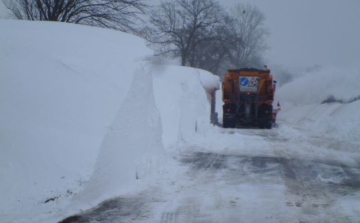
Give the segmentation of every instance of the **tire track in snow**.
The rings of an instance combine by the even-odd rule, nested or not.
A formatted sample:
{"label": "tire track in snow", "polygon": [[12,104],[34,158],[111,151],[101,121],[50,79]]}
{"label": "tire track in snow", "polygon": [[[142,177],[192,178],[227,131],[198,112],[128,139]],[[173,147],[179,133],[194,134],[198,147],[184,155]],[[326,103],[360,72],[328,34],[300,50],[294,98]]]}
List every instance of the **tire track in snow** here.
{"label": "tire track in snow", "polygon": [[165,212],[167,213],[162,213],[161,220],[161,222],[159,223],[177,223],[177,217],[176,213],[171,213]]}
{"label": "tire track in snow", "polygon": [[[171,200],[169,205],[165,207],[164,211],[161,216],[161,223],[189,223],[196,222],[198,218],[202,218],[201,210],[203,205],[198,198],[198,194],[194,194],[193,188],[197,185],[187,185],[180,190]],[[194,157],[194,154],[189,154],[181,156],[181,162],[182,162],[190,166],[185,178],[191,178],[190,181],[197,180],[202,178],[207,179],[207,174],[208,170],[212,169],[216,162],[219,156],[218,154],[199,154],[199,156]],[[219,199],[219,195],[216,190],[213,192],[214,196]],[[187,182],[189,179],[186,179]],[[172,212],[170,211],[172,208]]]}
{"label": "tire track in snow", "polygon": [[[195,174],[203,173],[207,171],[212,171],[213,175],[217,172],[221,172],[223,180],[228,184],[242,184],[247,182],[262,183],[273,183],[286,184],[288,201],[284,205],[299,208],[298,213],[304,213],[297,216],[302,221],[307,222],[312,218],[317,217],[321,220],[318,216],[322,213],[326,213],[336,222],[349,222],[347,217],[339,207],[335,205],[339,197],[348,195],[360,191],[360,167],[351,167],[334,162],[327,161],[305,160],[280,157],[259,157],[228,155],[218,155],[210,153],[194,153],[191,160],[189,154],[184,161],[191,164],[190,169],[197,171]],[[336,206],[338,210],[333,210]]]}
{"label": "tire track in snow", "polygon": [[[326,213],[326,219],[330,219],[332,220],[327,222],[350,222],[344,211],[336,204],[341,197],[360,190],[360,184],[358,184],[360,177],[360,168],[353,168],[335,163],[328,163],[321,161],[308,161],[292,159],[278,159],[282,164],[284,181],[288,191],[288,200],[287,205],[296,207],[302,209],[298,217],[301,222],[310,222],[315,221],[320,222],[325,219],[320,215]],[[353,170],[352,176],[349,175],[349,171]]]}

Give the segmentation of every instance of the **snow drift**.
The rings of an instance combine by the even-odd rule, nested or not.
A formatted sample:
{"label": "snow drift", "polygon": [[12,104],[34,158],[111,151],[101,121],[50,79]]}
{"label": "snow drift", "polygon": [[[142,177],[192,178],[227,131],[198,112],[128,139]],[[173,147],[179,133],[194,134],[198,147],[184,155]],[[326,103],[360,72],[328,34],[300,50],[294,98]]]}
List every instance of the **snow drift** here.
{"label": "snow drift", "polygon": [[210,117],[210,107],[205,89],[218,87],[218,78],[204,71],[174,66],[155,66],[146,60],[152,53],[146,46],[143,39],[127,34],[110,30],[61,23],[13,21],[0,21],[0,28],[5,31],[0,34],[1,49],[0,54],[1,135],[0,148],[0,222],[50,222],[83,208],[88,208],[104,199],[139,188],[162,171],[160,164],[164,151],[173,151],[181,141],[191,139],[196,132],[200,122],[207,127]]}
{"label": "snow drift", "polygon": [[302,75],[290,83],[286,84],[282,87],[281,87],[277,93],[279,100],[284,101],[291,102],[295,105],[304,105],[316,103],[320,104],[323,101],[330,96],[334,96],[334,98],[346,101],[360,95],[360,91],[357,80],[360,75],[360,70],[358,69],[333,67],[327,67],[317,71],[310,72]]}
{"label": "snow drift", "polygon": [[[360,130],[358,127],[360,124],[360,101],[351,101],[360,95],[360,89],[357,81],[360,76],[360,69],[328,67],[321,70],[305,74],[291,82],[278,89],[277,94],[277,98],[281,103],[283,110],[279,114],[279,121],[303,126],[316,132],[346,142],[358,141],[358,135],[360,135]],[[321,103],[328,98],[332,96],[337,99],[344,102]]]}
{"label": "snow drift", "polygon": [[190,140],[193,138],[200,128],[206,128],[210,126],[210,97],[206,92],[219,88],[219,78],[206,71],[192,68],[175,66],[154,66],[152,69],[154,80],[154,90],[157,108],[158,108],[161,114],[163,133],[163,142],[165,147],[169,152],[174,150],[179,143]]}
{"label": "snow drift", "polygon": [[37,222],[31,218],[60,206],[56,203],[77,192],[92,173],[98,152],[106,133],[111,127],[121,105],[128,93],[135,74],[142,65],[144,57],[151,55],[151,51],[146,48],[144,40],[131,35],[109,30],[66,24],[46,22],[0,21],[1,29],[6,31],[0,34],[1,49],[0,58],[1,75],[0,88],[2,100],[0,100],[1,114],[0,118],[2,139],[1,144],[0,167],[1,179],[0,192],[2,199],[0,206],[0,222],[11,222],[11,218],[18,216],[15,222]]}
{"label": "snow drift", "polygon": [[161,137],[162,133],[160,119],[156,106],[152,86],[152,76],[144,70],[138,70],[134,75],[130,90],[122,104],[121,107],[102,142],[93,174],[84,190],[74,197],[74,202],[80,203],[80,207],[84,209],[84,204],[91,204],[89,208],[99,203],[104,200],[109,199],[130,191],[134,189],[138,180],[150,177],[154,175],[152,171],[158,171],[163,151]]}

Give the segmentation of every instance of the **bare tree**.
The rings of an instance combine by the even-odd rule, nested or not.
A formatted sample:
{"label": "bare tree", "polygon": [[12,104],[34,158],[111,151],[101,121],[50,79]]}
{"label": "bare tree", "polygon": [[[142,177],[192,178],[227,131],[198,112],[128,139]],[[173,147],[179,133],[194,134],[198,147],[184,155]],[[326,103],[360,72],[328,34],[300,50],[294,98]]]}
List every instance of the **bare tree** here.
{"label": "bare tree", "polygon": [[232,34],[231,26],[228,24],[231,23],[231,19],[227,16],[225,16],[223,22],[216,27],[215,31],[212,35],[212,38],[208,39],[200,43],[197,47],[195,61],[196,67],[202,68],[211,72],[218,75],[224,72],[223,65],[229,61],[230,49],[235,45],[234,41],[238,42],[235,44],[241,44],[243,40],[239,39],[232,38]]}
{"label": "bare tree", "polygon": [[265,37],[269,34],[264,24],[265,18],[258,8],[250,5],[238,4],[231,12],[231,14],[226,13],[216,0],[174,0],[172,1],[162,2],[151,14],[150,25],[146,30],[144,36],[157,51],[157,55],[170,56],[174,58],[180,58],[181,65],[202,68],[220,76],[222,76],[230,66],[235,67],[258,67],[263,65],[263,53],[266,48]]}
{"label": "bare tree", "polygon": [[183,66],[188,65],[193,67],[196,66],[196,59],[200,50],[199,46],[204,43],[216,39],[216,28],[222,23],[224,15],[224,11],[216,0],[175,0],[173,1],[162,2],[151,14],[150,22],[153,26],[147,30],[146,37],[151,44],[158,46],[158,55],[167,55],[176,58],[180,58]]}
{"label": "bare tree", "polygon": [[143,0],[3,0],[5,5],[13,14],[16,18],[24,20],[40,20],[55,21],[90,25],[111,28],[126,31],[132,30],[137,20],[139,19],[138,14],[143,13],[147,5],[145,4]]}
{"label": "bare tree", "polygon": [[245,67],[258,66],[263,65],[263,53],[267,48],[265,37],[269,35],[269,32],[265,26],[265,17],[263,13],[255,6],[248,4],[243,4],[239,3],[232,9],[231,14],[233,17],[233,22],[231,23],[233,34],[232,33],[233,38],[237,39],[241,39],[241,45],[239,41],[232,41],[233,45],[230,49],[230,62],[233,66],[240,67]]}

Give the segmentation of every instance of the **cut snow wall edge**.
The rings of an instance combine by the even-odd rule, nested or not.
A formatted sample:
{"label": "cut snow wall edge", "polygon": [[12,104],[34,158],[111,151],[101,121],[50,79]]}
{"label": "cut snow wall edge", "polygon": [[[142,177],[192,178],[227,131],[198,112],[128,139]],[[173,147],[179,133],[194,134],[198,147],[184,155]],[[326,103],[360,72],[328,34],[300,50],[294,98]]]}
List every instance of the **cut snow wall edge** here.
{"label": "cut snow wall edge", "polygon": [[[76,214],[77,210],[91,208],[103,201],[122,194],[125,190],[134,190],[135,188],[127,188],[127,186],[136,183],[136,178],[138,173],[143,176],[148,172],[149,167],[146,163],[157,163],[161,158],[154,159],[155,156],[163,153],[163,146],[161,138],[162,130],[158,110],[156,106],[154,95],[152,71],[146,73],[146,65],[142,65],[144,66],[136,72],[133,79],[132,84],[117,114],[115,119],[107,131],[99,150],[99,154],[93,174],[86,188],[73,198],[70,210],[66,215]],[[198,80],[208,98],[219,88],[219,78],[207,72],[196,70],[198,76]],[[121,157],[118,148],[114,145],[118,145],[123,142],[132,149],[141,147],[146,149],[150,146],[153,153],[142,150],[136,150],[130,160],[128,156],[120,162],[133,162],[133,169],[121,168],[121,164],[119,165],[119,160],[115,157]],[[129,122],[126,113],[135,111],[136,110],[142,113],[142,121],[137,120],[137,125],[135,126]],[[139,129],[142,129],[141,134],[145,134],[150,131],[151,135],[144,142],[133,136],[139,134]],[[122,175],[122,180],[127,182],[123,184],[120,180],[110,184],[110,179],[115,179]],[[146,105],[135,102],[137,101],[147,101]],[[143,154],[143,157],[135,157],[139,154]],[[132,103],[137,108],[131,107]],[[149,110],[152,112],[144,112]],[[147,123],[144,127],[143,123]],[[151,109],[144,109],[146,107]]]}
{"label": "cut snow wall edge", "polygon": [[[157,159],[161,159],[163,148],[161,137],[162,132],[159,114],[155,104],[155,100],[153,92],[152,76],[150,72],[146,72],[144,67],[136,71],[130,89],[117,114],[115,119],[108,130],[99,149],[99,153],[93,173],[86,188],[76,196],[74,197],[75,205],[81,207],[90,200],[92,204],[97,204],[105,200],[121,194],[125,191],[132,190],[130,186],[135,184],[139,177],[142,178],[147,174],[151,175],[151,165],[157,165]],[[122,150],[122,146],[126,151]]]}

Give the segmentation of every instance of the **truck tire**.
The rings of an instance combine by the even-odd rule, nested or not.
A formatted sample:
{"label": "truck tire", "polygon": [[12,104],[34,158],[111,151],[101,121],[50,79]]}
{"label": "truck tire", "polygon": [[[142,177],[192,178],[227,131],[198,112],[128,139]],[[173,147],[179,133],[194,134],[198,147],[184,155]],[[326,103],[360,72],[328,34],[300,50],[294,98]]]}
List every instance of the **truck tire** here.
{"label": "truck tire", "polygon": [[228,124],[227,120],[223,119],[223,128],[228,128]]}
{"label": "truck tire", "polygon": [[223,128],[235,128],[235,120],[233,119],[223,119]]}
{"label": "truck tire", "polygon": [[259,124],[259,128],[262,129],[271,129],[272,127],[272,109],[273,111],[272,105],[271,105],[264,104],[260,106],[259,111],[259,117],[260,119]]}
{"label": "truck tire", "polygon": [[259,123],[259,128],[262,129],[272,129],[272,122],[270,121],[264,121]]}
{"label": "truck tire", "polygon": [[267,122],[265,128],[268,129],[272,129],[272,121],[271,120]]}

